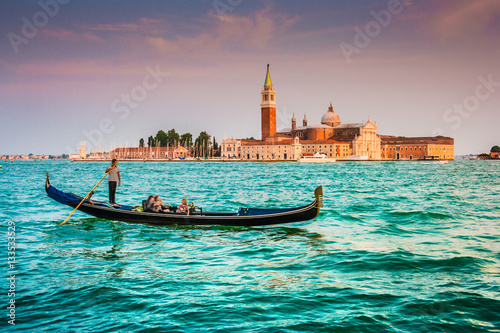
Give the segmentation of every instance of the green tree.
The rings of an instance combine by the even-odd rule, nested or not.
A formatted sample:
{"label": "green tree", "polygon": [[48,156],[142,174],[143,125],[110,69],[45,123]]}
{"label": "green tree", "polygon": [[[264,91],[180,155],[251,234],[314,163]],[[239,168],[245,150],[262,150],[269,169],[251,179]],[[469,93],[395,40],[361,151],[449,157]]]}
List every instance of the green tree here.
{"label": "green tree", "polygon": [[156,145],[155,138],[152,136],[151,135],[148,139],[148,147],[155,147]]}
{"label": "green tree", "polygon": [[159,130],[156,135],[154,139],[158,144],[158,146],[163,147],[167,146],[168,140],[168,135],[163,130]]}
{"label": "green tree", "polygon": [[174,130],[176,129],[172,129],[168,131],[166,135],[167,137],[167,143],[172,146],[179,142],[180,137],[178,133]]}
{"label": "green tree", "polygon": [[199,135],[195,141],[194,145],[195,147],[195,155],[201,157],[209,156],[208,155],[208,147],[210,143],[210,136],[206,131],[202,131]]}
{"label": "green tree", "polygon": [[139,141],[139,147],[144,147],[144,140],[142,137]]}
{"label": "green tree", "polygon": [[491,152],[500,152],[500,146],[496,145],[492,147],[490,151]]}
{"label": "green tree", "polygon": [[180,142],[182,146],[188,147],[192,147],[193,144],[192,139],[192,134],[190,133],[185,133],[180,136]]}
{"label": "green tree", "polygon": [[220,149],[218,142],[216,140],[215,136],[213,136],[212,149],[212,156],[215,157],[220,157]]}

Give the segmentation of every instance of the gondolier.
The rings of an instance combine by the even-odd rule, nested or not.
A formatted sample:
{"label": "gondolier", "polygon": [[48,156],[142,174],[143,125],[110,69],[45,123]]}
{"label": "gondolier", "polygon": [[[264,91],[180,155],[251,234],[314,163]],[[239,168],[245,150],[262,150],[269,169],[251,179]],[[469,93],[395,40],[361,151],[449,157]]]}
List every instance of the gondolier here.
{"label": "gondolier", "polygon": [[119,170],[117,166],[118,162],[118,160],[114,159],[112,161],[112,165],[106,169],[105,173],[109,173],[108,177],[109,193],[109,203],[112,204],[116,204],[115,200],[115,196],[117,185],[120,186],[121,184],[121,176]]}

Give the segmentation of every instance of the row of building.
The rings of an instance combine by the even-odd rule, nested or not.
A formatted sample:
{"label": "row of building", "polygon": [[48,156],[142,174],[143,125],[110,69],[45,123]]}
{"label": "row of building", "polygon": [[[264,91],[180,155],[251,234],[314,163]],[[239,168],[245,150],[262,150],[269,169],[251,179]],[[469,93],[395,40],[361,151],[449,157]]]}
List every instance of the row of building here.
{"label": "row of building", "polygon": [[22,160],[26,161],[33,160],[47,160],[62,159],[63,157],[59,155],[36,155],[32,154],[26,155],[20,154],[22,155],[0,155],[0,160],[11,160],[9,161],[18,160]]}
{"label": "row of building", "polygon": [[85,146],[85,142],[81,142],[81,147],[78,154],[73,154],[69,155],[69,159],[74,160],[106,160],[110,159],[129,160],[140,160],[163,159],[183,159],[192,156],[192,148],[186,148],[177,143],[177,146],[161,147],[124,147],[116,148],[109,152],[93,152],[88,154]]}
{"label": "row of building", "polygon": [[276,93],[273,87],[268,66],[263,90],[261,92],[261,140],[236,139],[234,138],[224,139],[221,144],[221,157],[245,160],[295,160],[304,156],[320,153],[339,160],[398,160],[435,159],[454,160],[454,138],[440,136],[432,137],[401,137],[377,134],[378,128],[376,122],[372,122],[369,116],[367,122],[342,124],[339,114],[335,112],[331,103],[322,118],[320,124],[308,125],[307,116],[303,118],[302,126],[297,126],[295,114],[291,120],[291,127],[276,131]]}

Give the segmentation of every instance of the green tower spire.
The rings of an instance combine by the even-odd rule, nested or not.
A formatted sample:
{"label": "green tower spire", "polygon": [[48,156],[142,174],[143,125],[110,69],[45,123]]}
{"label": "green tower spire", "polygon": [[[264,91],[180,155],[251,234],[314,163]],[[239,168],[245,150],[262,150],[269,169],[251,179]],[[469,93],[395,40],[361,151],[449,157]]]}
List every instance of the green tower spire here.
{"label": "green tower spire", "polygon": [[272,87],[272,84],[269,71],[269,64],[267,64],[267,72],[265,81],[264,86],[264,87],[268,86]]}

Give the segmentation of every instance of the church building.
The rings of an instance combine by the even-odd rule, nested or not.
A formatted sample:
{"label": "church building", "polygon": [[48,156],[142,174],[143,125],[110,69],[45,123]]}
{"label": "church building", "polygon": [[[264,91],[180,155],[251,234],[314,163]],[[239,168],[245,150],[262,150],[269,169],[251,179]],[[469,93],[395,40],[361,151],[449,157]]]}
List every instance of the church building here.
{"label": "church building", "polygon": [[[223,140],[221,144],[221,158],[235,158],[245,160],[295,160],[304,156],[316,153],[323,153],[328,157],[340,160],[378,160],[415,159],[433,152],[442,159],[453,159],[453,138],[418,138],[418,143],[427,147],[419,154],[405,154],[399,149],[408,149],[405,144],[413,144],[417,141],[408,138],[404,140],[391,140],[389,136],[379,136],[377,132],[378,128],[376,122],[372,122],[369,115],[367,122],[353,123],[342,123],[340,117],[335,111],[331,102],[321,120],[319,124],[309,125],[305,114],[301,126],[297,126],[297,121],[294,113],[291,122],[291,127],[277,131],[276,116],[276,95],[271,78],[268,64],[263,88],[261,92],[261,140],[241,140],[232,138]],[[413,145],[410,149],[413,153]]]}

